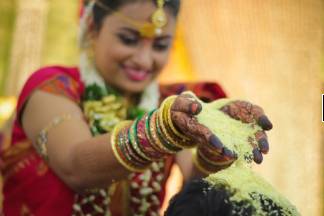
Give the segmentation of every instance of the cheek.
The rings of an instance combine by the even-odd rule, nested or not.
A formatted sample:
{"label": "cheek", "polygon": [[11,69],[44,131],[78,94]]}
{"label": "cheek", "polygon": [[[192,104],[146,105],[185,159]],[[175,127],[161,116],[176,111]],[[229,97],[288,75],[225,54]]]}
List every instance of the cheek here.
{"label": "cheek", "polygon": [[120,42],[113,38],[109,37],[110,38],[99,38],[98,42],[96,44],[95,53],[97,65],[100,69],[104,69],[105,70],[115,68],[132,54],[131,50],[126,47],[121,45]]}
{"label": "cheek", "polygon": [[155,59],[156,65],[155,63],[156,69],[159,73],[166,65],[168,61],[169,57],[169,51],[167,52],[156,55]]}

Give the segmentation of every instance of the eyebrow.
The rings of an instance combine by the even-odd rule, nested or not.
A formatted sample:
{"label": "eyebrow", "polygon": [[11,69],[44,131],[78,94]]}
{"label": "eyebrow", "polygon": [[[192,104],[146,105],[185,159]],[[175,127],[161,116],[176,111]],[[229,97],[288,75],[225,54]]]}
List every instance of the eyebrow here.
{"label": "eyebrow", "polygon": [[137,30],[130,28],[126,27],[122,27],[120,30],[126,31],[139,36],[140,34]]}
{"label": "eyebrow", "polygon": [[[139,30],[138,32],[137,30],[127,27],[122,27],[121,30],[129,32],[137,36],[140,36]],[[172,38],[172,35],[164,35],[156,37],[157,40],[170,39]]]}

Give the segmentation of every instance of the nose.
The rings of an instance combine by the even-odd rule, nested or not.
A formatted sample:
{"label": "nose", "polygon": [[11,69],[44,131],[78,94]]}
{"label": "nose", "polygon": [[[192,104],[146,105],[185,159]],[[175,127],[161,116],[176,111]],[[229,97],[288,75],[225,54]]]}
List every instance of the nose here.
{"label": "nose", "polygon": [[153,66],[153,52],[152,47],[149,41],[144,41],[138,48],[136,52],[133,57],[133,60],[137,67],[144,70],[151,70]]}

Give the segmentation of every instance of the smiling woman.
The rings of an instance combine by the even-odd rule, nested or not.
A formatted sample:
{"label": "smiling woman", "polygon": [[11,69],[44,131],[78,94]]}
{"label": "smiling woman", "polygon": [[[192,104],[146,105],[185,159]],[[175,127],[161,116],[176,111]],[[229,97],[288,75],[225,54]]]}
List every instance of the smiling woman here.
{"label": "smiling woman", "polygon": [[[80,66],[72,68],[57,66],[42,68],[31,75],[25,84],[20,94],[17,105],[17,116],[12,134],[13,139],[9,148],[0,154],[4,162],[2,169],[4,177],[4,215],[30,214],[35,215],[109,215],[117,216],[126,215],[157,215],[164,197],[165,183],[169,176],[171,166],[175,163],[179,165],[186,180],[196,176],[202,176],[229,166],[236,158],[236,153],[225,147],[210,129],[198,123],[196,116],[202,109],[201,104],[190,95],[181,93],[186,90],[191,90],[197,97],[206,102],[225,97],[225,93],[217,83],[176,84],[168,86],[158,85],[155,80],[167,61],[173,39],[180,4],[179,0],[96,0],[89,2],[84,12],[81,24],[80,47],[81,47]],[[224,105],[224,111],[233,118],[242,120],[244,124],[253,121],[262,128],[261,135],[253,145],[252,159],[259,164],[262,160],[262,154],[267,152],[268,145],[264,130],[270,130],[272,125],[261,108],[248,102],[232,101]],[[193,162],[191,152],[185,149],[198,147],[210,152],[197,168]],[[240,115],[248,108],[248,115]]]}
{"label": "smiling woman", "polygon": [[[139,29],[137,25],[145,25],[151,20],[152,13],[155,9],[155,5],[144,1],[138,1],[131,4],[127,4],[119,10],[119,12],[105,18],[101,21],[95,17],[95,24],[90,36],[93,38],[93,44],[95,55],[95,62],[98,70],[103,78],[108,81],[111,85],[129,93],[140,92],[158,75],[167,60],[171,43],[175,28],[176,17],[166,10],[166,14],[168,22],[164,27],[162,33],[152,38],[143,37],[143,30]],[[136,13],[140,9],[142,13]],[[128,14],[127,18],[124,14]]]}

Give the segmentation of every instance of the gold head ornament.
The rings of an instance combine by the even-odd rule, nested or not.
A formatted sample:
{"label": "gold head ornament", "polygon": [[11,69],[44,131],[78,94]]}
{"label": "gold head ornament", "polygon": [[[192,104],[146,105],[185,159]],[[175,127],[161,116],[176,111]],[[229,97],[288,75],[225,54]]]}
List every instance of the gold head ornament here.
{"label": "gold head ornament", "polygon": [[156,0],[157,6],[157,7],[156,11],[152,14],[151,18],[151,22],[141,22],[133,19],[125,15],[118,11],[116,11],[112,9],[106,5],[100,0],[95,0],[95,4],[102,9],[108,11],[112,12],[116,15],[117,15],[125,21],[133,26],[137,29],[141,36],[151,38],[155,36],[158,36],[162,34],[162,29],[167,23],[167,18],[166,14],[164,10],[165,0]]}

